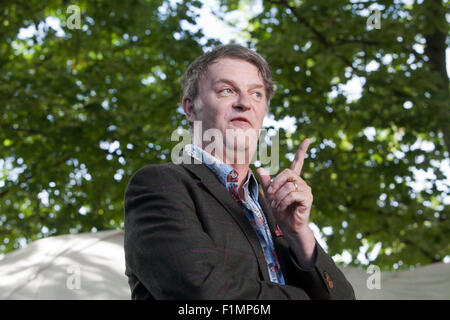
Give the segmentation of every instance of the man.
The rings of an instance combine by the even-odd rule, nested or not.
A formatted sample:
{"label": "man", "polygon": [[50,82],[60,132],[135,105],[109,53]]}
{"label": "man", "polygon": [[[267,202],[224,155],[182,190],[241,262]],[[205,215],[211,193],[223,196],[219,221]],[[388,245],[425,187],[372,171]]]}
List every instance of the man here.
{"label": "man", "polygon": [[257,53],[237,45],[225,45],[203,55],[190,65],[182,79],[183,93],[182,106],[191,125],[200,123],[202,135],[211,129],[221,134],[216,137],[216,148],[208,153],[205,140],[187,145],[185,151],[191,163],[150,165],[138,171],[130,181],[125,194],[125,240],[126,268],[133,299],[354,299],[353,289],[344,276],[316,241],[308,224],[313,198],[311,189],[300,176],[310,139],[303,141],[290,168],[283,171],[272,179],[263,168],[257,170],[264,194],[259,192],[258,183],[248,165],[255,151],[255,135],[261,128],[273,91],[270,69],[266,61]]}

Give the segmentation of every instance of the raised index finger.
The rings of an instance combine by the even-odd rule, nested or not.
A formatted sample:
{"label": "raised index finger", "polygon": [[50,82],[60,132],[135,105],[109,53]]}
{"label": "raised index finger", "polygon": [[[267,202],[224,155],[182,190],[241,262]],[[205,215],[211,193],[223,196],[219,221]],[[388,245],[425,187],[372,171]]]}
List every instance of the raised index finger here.
{"label": "raised index finger", "polygon": [[308,149],[310,143],[310,139],[308,138],[304,140],[303,141],[297,151],[294,159],[291,165],[291,169],[300,175],[303,165],[305,156]]}

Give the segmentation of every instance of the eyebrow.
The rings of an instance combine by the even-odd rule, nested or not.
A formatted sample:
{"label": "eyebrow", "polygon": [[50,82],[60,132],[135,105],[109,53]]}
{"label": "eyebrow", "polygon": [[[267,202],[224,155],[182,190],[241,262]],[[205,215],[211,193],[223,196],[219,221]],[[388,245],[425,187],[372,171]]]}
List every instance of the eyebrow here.
{"label": "eyebrow", "polygon": [[[232,80],[224,78],[218,80],[213,83],[214,86],[220,83],[225,83],[230,85],[234,87],[238,87],[236,83]],[[252,84],[248,87],[251,89],[258,88],[264,88],[264,85],[255,83],[256,84]]]}

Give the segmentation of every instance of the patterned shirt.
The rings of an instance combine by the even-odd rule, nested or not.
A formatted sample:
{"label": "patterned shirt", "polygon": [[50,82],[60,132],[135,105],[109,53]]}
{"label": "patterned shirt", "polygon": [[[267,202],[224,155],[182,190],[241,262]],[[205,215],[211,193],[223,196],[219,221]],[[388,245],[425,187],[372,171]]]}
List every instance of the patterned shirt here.
{"label": "patterned shirt", "polygon": [[274,247],[273,240],[268,226],[267,221],[258,201],[258,182],[249,168],[246,181],[243,186],[245,200],[240,199],[238,193],[238,183],[239,179],[238,172],[234,169],[200,148],[192,144],[187,144],[185,148],[186,153],[201,162],[211,170],[219,179],[236,201],[240,204],[256,233],[262,248],[268,267],[269,276],[271,281],[277,283],[285,285],[285,281],[279,263]]}

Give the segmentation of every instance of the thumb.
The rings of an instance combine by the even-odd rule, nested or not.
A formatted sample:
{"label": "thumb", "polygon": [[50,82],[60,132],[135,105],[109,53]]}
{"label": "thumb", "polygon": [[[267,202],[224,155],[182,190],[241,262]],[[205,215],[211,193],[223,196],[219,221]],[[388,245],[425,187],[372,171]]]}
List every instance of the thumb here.
{"label": "thumb", "polygon": [[265,193],[267,189],[271,183],[271,178],[269,173],[266,169],[261,167],[262,168],[258,168],[256,171],[260,179],[259,178],[260,182],[261,183]]}

